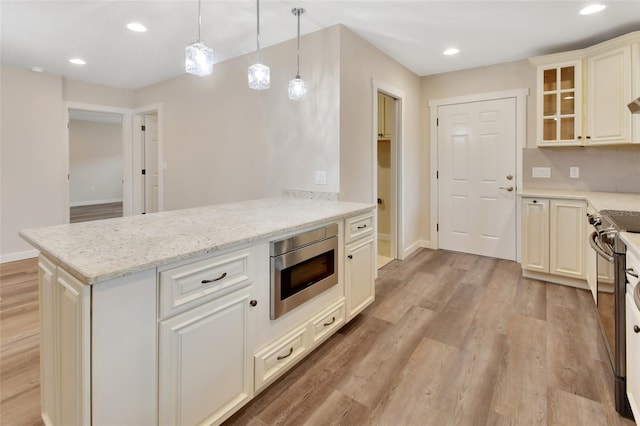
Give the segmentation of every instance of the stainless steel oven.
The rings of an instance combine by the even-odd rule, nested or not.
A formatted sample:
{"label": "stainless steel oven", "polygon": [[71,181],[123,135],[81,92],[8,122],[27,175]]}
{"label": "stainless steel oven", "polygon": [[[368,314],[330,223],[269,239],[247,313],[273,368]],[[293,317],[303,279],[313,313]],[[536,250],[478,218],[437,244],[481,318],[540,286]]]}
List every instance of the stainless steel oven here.
{"label": "stainless steel oven", "polygon": [[613,268],[613,282],[609,282],[604,278],[606,274],[596,273],[597,307],[599,323],[608,353],[615,382],[615,400],[616,410],[625,417],[633,417],[626,393],[626,372],[625,299],[627,278],[626,269],[626,247],[618,234],[623,231],[640,232],[640,212],[611,210],[602,210],[599,214],[590,216],[589,221],[596,230],[591,233],[589,242],[600,258],[604,259],[605,263],[599,262],[598,268],[602,265],[608,265]]}
{"label": "stainless steel oven", "polygon": [[270,243],[271,269],[271,304],[270,315],[271,319],[276,319],[330,288],[338,283],[338,224],[333,224],[324,227],[301,233],[285,239],[275,241]]}

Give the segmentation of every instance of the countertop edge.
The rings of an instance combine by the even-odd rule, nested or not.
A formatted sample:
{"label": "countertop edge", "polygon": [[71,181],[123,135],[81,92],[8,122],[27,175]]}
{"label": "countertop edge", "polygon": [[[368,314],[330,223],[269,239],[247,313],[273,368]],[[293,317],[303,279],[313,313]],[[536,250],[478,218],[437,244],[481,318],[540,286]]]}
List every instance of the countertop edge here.
{"label": "countertop edge", "polygon": [[136,274],[143,271],[196,257],[203,256],[216,252],[268,239],[306,228],[337,220],[343,220],[370,212],[376,206],[373,204],[366,204],[361,208],[348,212],[329,216],[319,219],[274,230],[227,242],[204,249],[186,252],[179,255],[166,257],[150,262],[142,263],[133,267],[126,268],[109,273],[94,275],[85,275],[78,266],[73,264],[71,260],[62,258],[43,246],[40,242],[29,235],[29,229],[19,231],[19,236],[63,269],[86,285],[92,285],[103,282]]}

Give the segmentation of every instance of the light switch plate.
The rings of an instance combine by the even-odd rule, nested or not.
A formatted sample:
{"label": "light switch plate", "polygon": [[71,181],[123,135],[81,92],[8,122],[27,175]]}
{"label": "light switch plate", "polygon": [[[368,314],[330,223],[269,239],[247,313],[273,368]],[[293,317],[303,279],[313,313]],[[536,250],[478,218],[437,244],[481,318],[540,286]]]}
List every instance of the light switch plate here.
{"label": "light switch plate", "polygon": [[532,177],[537,178],[550,178],[551,176],[551,169],[548,167],[532,167]]}
{"label": "light switch plate", "polygon": [[570,166],[570,178],[579,178],[580,176],[579,171],[579,167],[572,166],[571,168]]}
{"label": "light switch plate", "polygon": [[325,171],[316,171],[315,178],[315,183],[319,185],[326,185],[327,183],[327,172]]}

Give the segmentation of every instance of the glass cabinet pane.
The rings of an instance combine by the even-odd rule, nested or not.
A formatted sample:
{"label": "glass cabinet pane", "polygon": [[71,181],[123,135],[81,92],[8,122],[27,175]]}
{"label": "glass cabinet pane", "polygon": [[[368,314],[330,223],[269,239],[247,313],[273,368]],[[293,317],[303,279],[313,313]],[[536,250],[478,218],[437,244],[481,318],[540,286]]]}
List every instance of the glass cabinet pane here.
{"label": "glass cabinet pane", "polygon": [[543,98],[543,116],[551,116],[556,115],[557,111],[557,94],[545,94]]}
{"label": "glass cabinet pane", "polygon": [[553,68],[555,69],[552,69],[544,70],[544,91],[548,91],[557,90],[557,69]]}
{"label": "glass cabinet pane", "polygon": [[561,89],[575,89],[575,67],[571,66],[569,67],[565,67],[561,68],[560,72],[561,76]]}
{"label": "glass cabinet pane", "polygon": [[557,134],[556,130],[557,126],[557,119],[543,119],[543,140],[548,141],[557,140]]}
{"label": "glass cabinet pane", "polygon": [[560,113],[564,115],[573,114],[575,113],[574,102],[574,94],[571,92],[567,93],[563,93],[561,96],[561,105],[560,109],[561,111]]}
{"label": "glass cabinet pane", "polygon": [[560,140],[575,140],[575,134],[574,130],[575,128],[574,121],[573,117],[560,118]]}

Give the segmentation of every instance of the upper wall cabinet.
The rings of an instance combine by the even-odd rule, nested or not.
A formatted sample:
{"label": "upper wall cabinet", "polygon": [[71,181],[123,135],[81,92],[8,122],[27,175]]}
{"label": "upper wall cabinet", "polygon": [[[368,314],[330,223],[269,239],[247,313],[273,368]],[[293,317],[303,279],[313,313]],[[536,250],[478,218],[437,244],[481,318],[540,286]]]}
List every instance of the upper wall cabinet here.
{"label": "upper wall cabinet", "polygon": [[640,143],[640,115],[632,115],[626,105],[640,96],[640,32],[634,32],[585,49],[533,58],[529,61],[537,67],[537,146],[577,146]]}

